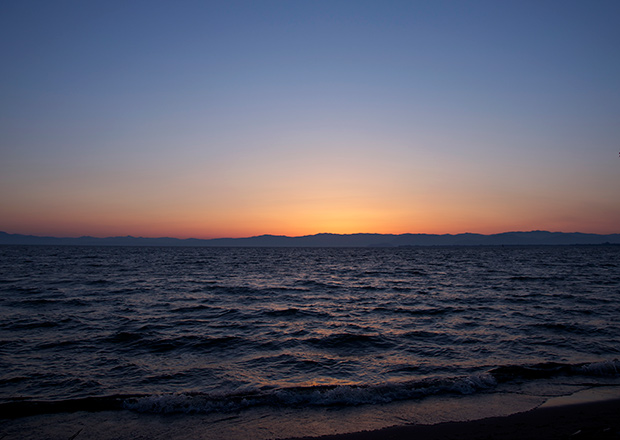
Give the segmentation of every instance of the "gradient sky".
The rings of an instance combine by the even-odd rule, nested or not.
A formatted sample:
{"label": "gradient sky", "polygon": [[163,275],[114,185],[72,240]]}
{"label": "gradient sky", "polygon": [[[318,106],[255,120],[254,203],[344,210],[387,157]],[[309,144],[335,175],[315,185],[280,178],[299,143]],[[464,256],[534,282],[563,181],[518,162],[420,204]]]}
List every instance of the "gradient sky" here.
{"label": "gradient sky", "polygon": [[269,234],[302,235],[324,232],[343,233],[486,233],[540,229],[569,232],[620,233],[620,1],[607,1],[338,1],[262,1],[2,0],[0,6],[0,230],[12,233],[65,236],[103,236],[120,235],[213,238]]}

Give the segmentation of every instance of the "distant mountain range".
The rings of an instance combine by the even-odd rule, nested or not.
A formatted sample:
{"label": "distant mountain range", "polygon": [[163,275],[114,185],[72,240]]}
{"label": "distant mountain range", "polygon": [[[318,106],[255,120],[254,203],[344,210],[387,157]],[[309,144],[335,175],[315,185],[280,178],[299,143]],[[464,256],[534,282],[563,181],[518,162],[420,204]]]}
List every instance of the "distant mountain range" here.
{"label": "distant mountain range", "polygon": [[243,238],[191,239],[181,239],[165,237],[157,238],[148,238],[131,236],[99,238],[87,236],[75,238],[46,237],[5,233],[0,231],[0,245],[73,245],[96,246],[197,246],[220,247],[388,247],[411,246],[491,246],[514,245],[585,245],[620,244],[620,234],[602,235],[598,234],[551,232],[545,231],[511,232],[487,235],[471,233],[438,235],[432,234],[336,234],[324,233],[313,235],[295,237],[268,235]]}

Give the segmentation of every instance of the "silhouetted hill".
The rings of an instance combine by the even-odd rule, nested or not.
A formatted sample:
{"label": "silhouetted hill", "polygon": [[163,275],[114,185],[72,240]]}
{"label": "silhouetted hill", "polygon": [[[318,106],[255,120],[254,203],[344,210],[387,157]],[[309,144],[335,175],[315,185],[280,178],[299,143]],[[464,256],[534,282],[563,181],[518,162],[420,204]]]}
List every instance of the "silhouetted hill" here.
{"label": "silhouetted hill", "polygon": [[98,238],[87,236],[74,238],[44,237],[0,232],[0,245],[75,245],[98,246],[194,246],[247,247],[385,247],[408,246],[475,246],[486,245],[490,246],[511,245],[585,245],[620,244],[620,234],[601,235],[597,234],[537,231],[511,232],[487,235],[470,233],[437,235],[433,234],[331,234],[325,233],[296,237],[265,235],[243,238],[193,239],[179,239],[166,237],[156,238],[132,237],[134,236]]}

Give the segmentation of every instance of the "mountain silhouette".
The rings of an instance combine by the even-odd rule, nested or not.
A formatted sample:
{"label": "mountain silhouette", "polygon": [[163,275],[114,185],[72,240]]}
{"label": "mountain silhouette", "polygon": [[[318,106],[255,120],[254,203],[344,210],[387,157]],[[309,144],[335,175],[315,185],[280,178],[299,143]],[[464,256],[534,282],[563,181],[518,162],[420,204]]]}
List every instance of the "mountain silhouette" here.
{"label": "mountain silhouette", "polygon": [[0,245],[74,245],[97,246],[194,246],[217,247],[388,247],[411,246],[475,246],[556,245],[587,245],[620,244],[620,234],[600,235],[602,234],[552,232],[546,231],[510,232],[486,235],[473,233],[451,234],[372,234],[368,233],[350,234],[337,234],[323,233],[312,235],[294,237],[275,235],[264,235],[242,238],[191,239],[180,239],[167,237],[153,238],[127,236],[101,238],[86,236],[73,238],[67,237],[54,237],[12,234],[0,231]]}

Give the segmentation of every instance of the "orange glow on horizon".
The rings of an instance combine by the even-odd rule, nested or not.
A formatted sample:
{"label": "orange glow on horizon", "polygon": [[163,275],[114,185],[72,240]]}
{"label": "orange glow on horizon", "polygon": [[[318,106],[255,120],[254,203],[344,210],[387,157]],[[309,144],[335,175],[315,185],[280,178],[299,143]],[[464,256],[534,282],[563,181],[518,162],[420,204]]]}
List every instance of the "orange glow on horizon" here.
{"label": "orange glow on horizon", "polygon": [[585,227],[579,224],[585,219],[571,217],[547,218],[543,216],[525,215],[518,216],[513,212],[493,215],[479,213],[474,210],[449,209],[440,207],[421,209],[417,212],[391,210],[375,210],[370,207],[352,206],[345,209],[325,208],[321,210],[311,207],[288,211],[278,210],[233,214],[229,212],[210,215],[200,212],[178,217],[171,213],[152,213],[145,221],[144,216],[118,215],[109,215],[73,212],[70,221],[63,215],[49,212],[45,224],[41,224],[35,216],[28,219],[5,218],[4,225],[0,230],[10,233],[47,236],[74,237],[87,235],[97,237],[126,236],[192,238],[204,239],[215,238],[240,238],[267,234],[272,235],[302,236],[320,233],[349,234],[363,233],[396,234],[410,233],[447,234],[471,233],[490,234],[513,231],[545,230],[563,232],[581,232],[607,234],[618,233],[616,222],[602,216],[600,221]]}
{"label": "orange glow on horizon", "polygon": [[[32,179],[5,196],[5,206],[10,206],[0,219],[0,230],[11,233],[72,237],[87,235],[98,237],[125,236],[193,238],[239,238],[266,234],[300,236],[322,233],[348,234],[363,233],[401,234],[406,233],[455,234],[468,232],[490,234],[512,231],[546,230],[566,232],[619,233],[620,207],[606,202],[613,194],[612,185],[592,196],[588,193],[563,193],[548,185],[542,192],[534,176],[524,183],[516,184],[508,178],[493,186],[488,176],[474,169],[466,172],[452,167],[440,175],[433,169],[412,169],[404,160],[397,165],[374,158],[362,161],[358,155],[356,165],[350,167],[343,157],[325,166],[315,161],[284,164],[274,159],[269,167],[236,169],[232,171],[188,172],[175,178],[135,173],[120,174],[116,180],[108,181],[106,176],[93,173],[87,185],[80,183],[81,176],[67,175],[54,180],[42,175],[37,180]],[[560,189],[569,183],[569,175],[555,183]],[[34,193],[31,188],[46,188],[45,192]]]}

